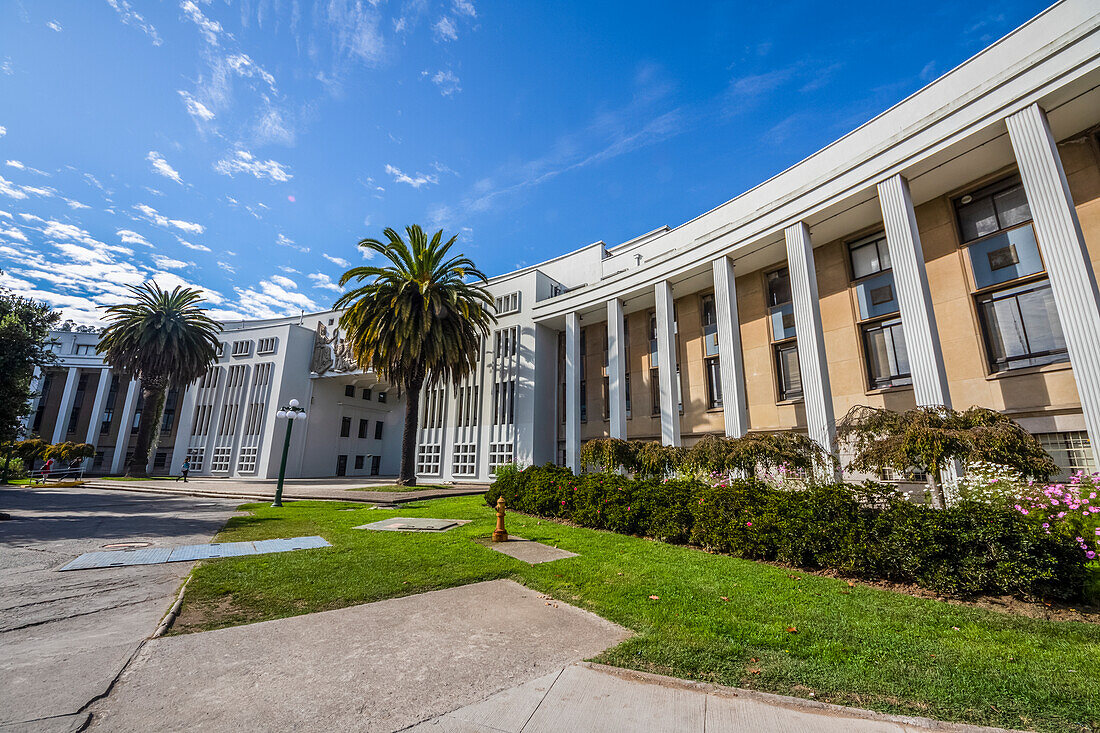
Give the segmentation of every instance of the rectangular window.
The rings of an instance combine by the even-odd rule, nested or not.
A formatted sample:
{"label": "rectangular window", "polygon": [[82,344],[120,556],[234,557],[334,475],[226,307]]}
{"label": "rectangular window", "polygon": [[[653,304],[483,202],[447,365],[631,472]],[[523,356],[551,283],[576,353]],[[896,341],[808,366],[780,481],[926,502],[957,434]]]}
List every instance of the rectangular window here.
{"label": "rectangular window", "polygon": [[476,474],[476,444],[472,443],[455,444],[453,456],[453,475],[459,475],[468,476]]}
{"label": "rectangular window", "polygon": [[340,437],[345,438],[350,436],[351,424],[351,417],[346,416],[341,418]]}
{"label": "rectangular window", "polygon": [[358,438],[363,439],[368,438],[369,420],[367,419],[360,419],[358,427]]}
{"label": "rectangular window", "polygon": [[381,440],[383,435],[383,421],[377,421],[375,425],[374,438],[377,440]]}
{"label": "rectangular window", "polygon": [[74,344],[74,355],[95,355],[96,344]]}
{"label": "rectangular window", "polygon": [[624,382],[625,402],[625,407],[626,417],[630,418],[632,414],[631,384],[630,375],[626,373]]}
{"label": "rectangular window", "polygon": [[378,455],[372,455],[371,459],[370,476],[379,475],[380,471],[380,465],[381,457]]}
{"label": "rectangular window", "polygon": [[154,456],[153,467],[155,469],[162,469],[165,467],[167,460],[167,452],[156,452]]}
{"label": "rectangular window", "polygon": [[230,446],[223,447],[216,447],[213,449],[210,472],[229,472],[232,450]]}
{"label": "rectangular window", "polygon": [[518,312],[520,308],[520,294],[518,291],[506,295],[500,296],[495,299],[495,305],[496,315],[500,316],[512,313]]}
{"label": "rectangular window", "polygon": [[372,393],[371,389],[367,388],[362,388],[362,399],[370,401]]}
{"label": "rectangular window", "polygon": [[357,470],[361,470],[364,468],[365,456],[363,455],[356,455],[354,462],[354,468]]}
{"label": "rectangular window", "polygon": [[345,386],[344,390],[345,396],[350,397],[355,397],[355,386],[350,384]]}
{"label": "rectangular window", "polygon": [[703,295],[701,302],[701,317],[704,336],[704,357],[715,357],[719,353],[718,330],[716,307],[714,294]]}
{"label": "rectangular window", "polygon": [[441,473],[441,446],[437,444],[435,445],[421,445],[418,452],[417,467],[417,473],[435,475]]}
{"label": "rectangular window", "polygon": [[197,474],[203,470],[203,464],[205,453],[205,447],[196,447],[187,449],[186,459],[189,463],[191,472]]}
{"label": "rectangular window", "polygon": [[587,393],[586,380],[581,379],[579,390],[580,396],[580,416],[581,422],[587,422]]}
{"label": "rectangular window", "polygon": [[1066,361],[1068,357],[1065,341],[1048,280],[1013,287],[979,297],[978,302],[980,319],[993,372]]}
{"label": "rectangular window", "polygon": [[239,451],[238,462],[238,473],[255,473],[257,464],[258,446],[250,446],[248,447],[241,447]]}
{"label": "rectangular window", "polygon": [[891,269],[890,257],[886,239],[882,232],[873,236],[849,244],[849,252],[853,275],[856,280]]}
{"label": "rectangular window", "polygon": [[380,391],[378,394],[378,402],[381,403],[386,403],[386,401],[387,393],[385,392]]}
{"label": "rectangular window", "polygon": [[490,473],[494,473],[497,467],[513,462],[513,443],[509,442],[503,443],[491,443],[489,447],[489,467]]}
{"label": "rectangular window", "polygon": [[796,342],[792,340],[774,346],[777,373],[779,397],[781,401],[794,399],[802,396],[802,387]]}
{"label": "rectangular window", "polygon": [[602,377],[601,387],[602,393],[603,415],[603,420],[609,420],[610,414],[610,404],[609,377]]}
{"label": "rectangular window", "polygon": [[1030,221],[1032,217],[1022,184],[1017,177],[1011,177],[959,198],[955,202],[961,239],[965,243],[970,242]]}
{"label": "rectangular window", "polygon": [[1097,472],[1097,467],[1094,461],[1089,437],[1085,431],[1070,431],[1055,433],[1038,433],[1034,435],[1059,467],[1060,473],[1051,479],[1065,480],[1083,471],[1087,475]]}
{"label": "rectangular window", "polygon": [[912,382],[900,317],[863,326],[863,338],[871,388],[880,388],[911,384]]}
{"label": "rectangular window", "polygon": [[265,338],[259,339],[257,343],[257,355],[268,354],[272,354],[276,352],[278,338],[274,337]]}
{"label": "rectangular window", "polygon": [[705,368],[708,404],[708,408],[713,409],[722,407],[722,391],[720,367],[719,357],[713,357],[705,360]]}
{"label": "rectangular window", "polygon": [[241,341],[234,341],[232,348],[232,356],[236,357],[247,356],[251,353],[252,344],[252,340],[243,340]]}

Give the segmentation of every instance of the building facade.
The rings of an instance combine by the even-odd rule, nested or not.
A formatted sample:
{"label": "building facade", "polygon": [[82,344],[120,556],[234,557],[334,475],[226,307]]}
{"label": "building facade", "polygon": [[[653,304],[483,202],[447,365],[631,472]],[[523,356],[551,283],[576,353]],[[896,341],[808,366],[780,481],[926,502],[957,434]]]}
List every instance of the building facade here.
{"label": "building facade", "polygon": [[[582,440],[603,436],[689,444],[708,434],[742,435],[749,431],[799,430],[835,451],[835,420],[857,404],[905,410],[918,405],[985,406],[1005,412],[1038,436],[1065,471],[1097,468],[1093,447],[1100,438],[1100,150],[1100,7],[1086,0],[1064,0],[877,117],[777,176],[676,228],[663,227],[613,247],[600,241],[535,266],[490,279],[499,321],[482,347],[477,371],[459,385],[434,385],[422,393],[416,462],[419,476],[433,481],[487,481],[501,463],[557,463],[577,469]],[[393,390],[342,361],[342,346],[327,337],[338,314],[227,324],[218,374],[169,398],[163,445],[152,461],[173,471],[189,453],[207,474],[238,475],[256,459],[252,475],[274,475],[274,407],[296,396],[308,407],[309,419],[291,449],[291,476],[358,472],[359,456],[380,455],[379,474],[397,473],[403,409]],[[95,335],[74,334],[61,345],[63,371],[45,376],[42,403],[27,420],[42,437],[100,437],[99,465],[121,465],[118,434],[134,427],[139,400],[83,348]],[[381,443],[370,443],[374,423],[383,424]],[[276,351],[259,353],[262,339],[275,339]],[[359,394],[388,394],[383,405]]]}

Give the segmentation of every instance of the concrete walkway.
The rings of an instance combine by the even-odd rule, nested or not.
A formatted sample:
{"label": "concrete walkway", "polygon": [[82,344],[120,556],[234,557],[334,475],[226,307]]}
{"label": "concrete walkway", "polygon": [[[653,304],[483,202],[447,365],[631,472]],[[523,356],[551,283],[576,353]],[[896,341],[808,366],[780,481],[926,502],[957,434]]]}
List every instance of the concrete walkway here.
{"label": "concrete walkway", "polygon": [[147,642],[110,695],[93,708],[92,730],[113,731],[315,731],[395,731],[559,670],[565,665],[592,656],[628,637],[627,631],[588,612],[545,598],[513,581],[498,580],[319,613],[196,634],[164,637]]}
{"label": "concrete walkway", "polygon": [[86,707],[105,692],[170,606],[182,579],[194,563],[114,568],[62,573],[56,570],[84,552],[101,550],[105,544],[126,541],[147,541],[154,547],[208,541],[234,512],[235,502],[185,499],[69,488],[0,487],[0,507],[14,518],[0,523],[0,731],[67,731],[79,728],[88,718]]}
{"label": "concrete walkway", "polygon": [[[385,491],[353,490],[364,487],[393,485],[393,479],[335,478],[295,479],[285,481],[283,495],[284,500],[333,500],[372,503],[404,503],[435,498],[485,493],[487,484],[463,484],[442,488],[428,488],[409,491]],[[156,479],[145,481],[125,481],[98,479],[88,479],[83,487],[97,489],[238,500],[242,502],[272,500],[276,490],[276,480],[243,480],[197,477],[185,483],[172,480]]]}
{"label": "concrete walkway", "polygon": [[805,733],[921,733],[929,731],[960,733],[1007,733],[1002,729],[951,724],[923,718],[894,716],[795,698],[681,680],[583,662],[570,665],[538,679],[407,729],[409,733],[608,733]]}

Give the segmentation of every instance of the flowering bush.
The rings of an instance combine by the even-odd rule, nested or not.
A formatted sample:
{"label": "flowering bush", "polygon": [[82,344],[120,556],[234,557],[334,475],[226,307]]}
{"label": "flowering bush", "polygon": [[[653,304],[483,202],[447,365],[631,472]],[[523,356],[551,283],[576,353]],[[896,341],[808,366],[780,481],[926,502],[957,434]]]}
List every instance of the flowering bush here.
{"label": "flowering bush", "polygon": [[485,496],[491,507],[501,495],[512,510],[570,521],[582,526],[698,546],[751,559],[774,560],[812,569],[831,568],[851,576],[913,583],[942,592],[962,594],[1000,593],[1068,599],[1082,596],[1086,558],[1075,536],[1046,529],[1022,508],[965,501],[942,511],[901,500],[894,488],[868,482],[864,485],[807,483],[798,490],[778,489],[754,478],[742,479],[719,473],[706,482],[696,479],[631,479],[619,474],[573,474],[567,469],[550,465],[499,475]]}
{"label": "flowering bush", "polygon": [[1013,507],[1022,514],[1041,520],[1041,528],[1049,534],[1058,534],[1071,539],[1089,560],[1095,560],[1100,551],[1100,472],[1088,475],[1080,471],[1065,484],[1059,483],[1040,486],[1031,482],[1020,500]]}
{"label": "flowering bush", "polygon": [[1028,484],[1020,473],[1012,468],[983,461],[977,461],[969,464],[961,478],[955,483],[945,485],[948,506],[952,506],[962,501],[973,501],[1002,506],[1014,506],[1028,491]]}

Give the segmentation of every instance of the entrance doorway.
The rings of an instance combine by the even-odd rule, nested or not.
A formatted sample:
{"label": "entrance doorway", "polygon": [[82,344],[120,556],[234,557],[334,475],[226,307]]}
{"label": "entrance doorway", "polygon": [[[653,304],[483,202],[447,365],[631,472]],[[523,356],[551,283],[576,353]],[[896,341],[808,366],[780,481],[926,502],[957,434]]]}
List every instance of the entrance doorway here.
{"label": "entrance doorway", "polygon": [[339,476],[345,476],[347,469],[348,455],[338,455],[336,475]]}

